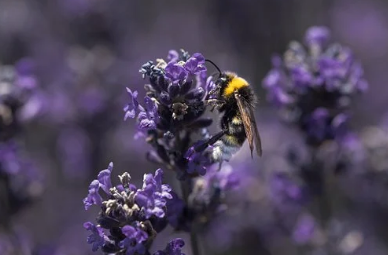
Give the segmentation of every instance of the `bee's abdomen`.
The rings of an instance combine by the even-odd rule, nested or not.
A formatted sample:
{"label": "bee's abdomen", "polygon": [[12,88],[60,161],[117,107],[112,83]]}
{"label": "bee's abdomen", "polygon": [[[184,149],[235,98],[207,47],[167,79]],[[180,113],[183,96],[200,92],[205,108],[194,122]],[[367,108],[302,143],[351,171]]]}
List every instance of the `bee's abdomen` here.
{"label": "bee's abdomen", "polygon": [[246,138],[244,127],[240,115],[229,116],[231,115],[222,117],[221,124],[222,128],[227,130],[227,133],[219,140],[214,144],[211,154],[211,160],[214,162],[229,161],[230,158],[240,149],[244,142]]}

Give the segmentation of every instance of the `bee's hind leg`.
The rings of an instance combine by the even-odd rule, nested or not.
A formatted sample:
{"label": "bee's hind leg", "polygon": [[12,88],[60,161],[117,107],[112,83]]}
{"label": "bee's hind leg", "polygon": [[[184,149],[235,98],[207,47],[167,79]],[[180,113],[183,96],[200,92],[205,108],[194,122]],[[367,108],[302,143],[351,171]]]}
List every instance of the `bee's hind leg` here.
{"label": "bee's hind leg", "polygon": [[204,151],[207,147],[212,145],[220,139],[226,132],[226,130],[223,130],[209,138],[208,140],[203,143],[199,144],[198,146],[194,147],[194,149],[196,152],[200,152]]}
{"label": "bee's hind leg", "polygon": [[219,163],[218,170],[216,171],[220,171],[221,170],[223,161],[221,160]]}

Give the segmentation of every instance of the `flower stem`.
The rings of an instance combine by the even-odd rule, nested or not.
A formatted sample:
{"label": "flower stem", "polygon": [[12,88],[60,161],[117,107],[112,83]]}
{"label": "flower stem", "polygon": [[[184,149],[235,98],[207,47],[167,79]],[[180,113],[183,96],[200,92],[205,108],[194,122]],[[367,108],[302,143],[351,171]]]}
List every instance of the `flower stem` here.
{"label": "flower stem", "polygon": [[10,207],[8,195],[8,186],[5,179],[0,179],[0,206],[1,210],[0,215],[0,227],[4,227],[8,229],[9,225]]}
{"label": "flower stem", "polygon": [[[190,236],[191,247],[192,251],[192,255],[200,255],[199,245],[197,233],[195,226],[192,225],[191,227]],[[191,180],[189,179],[180,182],[181,186],[182,193],[183,199],[184,200],[187,205],[188,203],[188,199],[190,194],[191,186]]]}

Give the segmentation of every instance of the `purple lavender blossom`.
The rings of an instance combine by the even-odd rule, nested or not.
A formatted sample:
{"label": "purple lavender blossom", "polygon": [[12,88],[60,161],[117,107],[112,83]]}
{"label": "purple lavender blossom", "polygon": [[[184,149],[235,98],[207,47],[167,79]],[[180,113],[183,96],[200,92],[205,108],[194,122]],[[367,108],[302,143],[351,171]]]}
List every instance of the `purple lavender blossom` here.
{"label": "purple lavender blossom", "polygon": [[[110,163],[107,169],[103,170],[98,174],[98,178],[91,183],[89,187],[89,195],[83,200],[86,211],[93,205],[97,205],[101,207],[101,211],[97,219],[98,224],[95,225],[89,222],[85,223],[85,228],[93,232],[88,239],[88,243],[92,244],[92,250],[95,251],[100,248],[104,253],[118,252],[129,255],[144,254],[149,249],[156,234],[162,230],[166,224],[162,224],[165,220],[167,200],[172,198],[170,186],[162,183],[163,173],[161,169],[156,170],[155,175],[149,174],[145,174],[142,188],[138,189],[130,183],[131,178],[129,174],[125,173],[119,176],[121,185],[113,186],[111,180],[111,174],[113,170],[113,163]],[[104,234],[109,230],[110,234]],[[100,189],[104,194],[100,194]]]}
{"label": "purple lavender blossom", "polygon": [[145,107],[144,109],[142,106],[139,107],[140,111],[137,118],[138,122],[138,126],[139,130],[143,130],[145,131],[152,130],[156,129],[156,127],[159,115],[158,114],[158,108],[156,102],[153,101],[150,97],[146,96],[144,99],[144,103]]}
{"label": "purple lavender blossom", "polygon": [[[263,80],[263,86],[268,90],[268,100],[281,110],[285,120],[295,124],[305,133],[308,143],[312,145],[320,145],[324,140],[341,139],[345,134],[349,117],[346,111],[353,97],[367,89],[368,85],[363,76],[363,71],[360,64],[356,62],[350,49],[336,44],[327,45],[330,38],[330,31],[325,27],[310,27],[306,33],[305,42],[307,48],[297,42],[291,42],[288,49],[285,53],[283,59],[277,56],[273,58],[273,68]],[[341,129],[337,129],[340,119]]]}
{"label": "purple lavender blossom", "polygon": [[87,210],[93,205],[97,205],[101,206],[102,204],[102,199],[98,192],[100,187],[100,184],[98,180],[95,180],[91,182],[89,186],[89,193],[88,195],[83,201],[85,208],[85,210]]}
{"label": "purple lavender blossom", "polygon": [[133,91],[132,93],[131,89],[127,88],[127,91],[129,95],[130,99],[128,104],[124,109],[124,110],[126,113],[124,119],[125,120],[128,118],[133,118],[136,116],[136,112],[139,106],[139,104],[137,100],[138,93],[137,91]]}
{"label": "purple lavender blossom", "polygon": [[330,38],[330,32],[328,28],[324,27],[310,27],[306,32],[305,39],[305,43],[308,45],[318,45],[321,47],[325,46],[325,45],[328,41]]}
{"label": "purple lavender blossom", "polygon": [[113,169],[113,163],[111,162],[108,166],[108,168],[104,170],[100,171],[100,172],[97,177],[101,188],[105,191],[104,192],[108,194],[109,193],[111,188],[112,188],[111,178],[111,174]]}
{"label": "purple lavender blossom", "polygon": [[191,174],[197,173],[202,176],[206,174],[207,167],[209,164],[209,160],[207,156],[203,153],[194,151],[194,147],[191,147],[187,152],[185,156],[185,158],[188,160],[187,171],[190,175]]}
{"label": "purple lavender blossom", "polygon": [[90,236],[88,236],[87,241],[90,244],[92,244],[92,251],[96,251],[100,248],[102,248],[105,244],[105,235],[103,230],[101,227],[97,226],[90,222],[85,222],[84,224],[84,228],[87,230],[92,232]]}
{"label": "purple lavender blossom", "polygon": [[176,238],[168,243],[165,249],[161,251],[157,251],[154,255],[185,255],[181,250],[185,244],[182,238]]}
{"label": "purple lavender blossom", "polygon": [[[175,84],[186,80],[188,76],[188,71],[184,67],[177,63],[173,63],[169,62],[165,68],[165,77],[173,84]],[[171,86],[171,88],[174,87],[176,86]],[[176,88],[179,89],[178,85]],[[186,68],[186,63],[185,66]]]}
{"label": "purple lavender blossom", "polygon": [[144,77],[148,77],[150,83],[145,86],[146,92],[143,105],[138,104],[137,97],[137,93],[127,89],[130,96],[130,103],[124,108],[125,114],[125,119],[136,117],[138,130],[136,137],[145,137],[147,142],[153,147],[154,151],[148,154],[153,156],[153,161],[162,162],[177,172],[179,178],[184,178],[188,175],[195,176],[199,174],[203,175],[206,170],[204,167],[194,167],[199,164],[200,157],[185,157],[185,153],[194,142],[192,139],[192,134],[197,133],[211,124],[212,120],[208,118],[202,118],[205,108],[205,104],[204,99],[209,87],[204,84],[207,79],[206,74],[205,59],[200,53],[196,53],[191,56],[186,52],[182,50],[180,54],[175,51],[170,51],[168,57],[169,63],[159,59],[155,65],[151,60],[141,67],[140,71]]}
{"label": "purple lavender blossom", "polygon": [[142,190],[137,191],[135,199],[138,204],[143,208],[145,215],[147,219],[154,215],[159,218],[164,218],[165,214],[166,199],[172,199],[172,195],[170,194],[171,188],[167,185],[161,183],[161,178],[163,173],[161,169],[157,169],[154,176],[151,174],[145,174],[144,177]]}
{"label": "purple lavender blossom", "polygon": [[122,228],[122,233],[124,234],[126,238],[119,244],[121,248],[125,249],[126,251],[125,255],[140,254],[145,254],[146,249],[142,242],[144,242],[148,239],[148,235],[145,231],[140,228],[140,223],[137,223],[138,226],[132,227],[134,226],[127,225],[123,227]]}

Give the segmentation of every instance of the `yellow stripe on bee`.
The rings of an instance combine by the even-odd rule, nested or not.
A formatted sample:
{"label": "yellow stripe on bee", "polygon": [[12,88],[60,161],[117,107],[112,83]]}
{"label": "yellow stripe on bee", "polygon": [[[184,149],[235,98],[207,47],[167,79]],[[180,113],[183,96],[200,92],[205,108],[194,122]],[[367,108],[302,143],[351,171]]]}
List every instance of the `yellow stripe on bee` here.
{"label": "yellow stripe on bee", "polygon": [[227,142],[230,147],[230,145],[239,146],[238,140],[236,136],[230,135],[225,135],[224,138],[225,142]]}
{"label": "yellow stripe on bee", "polygon": [[248,86],[248,82],[244,79],[240,77],[234,77],[229,83],[225,89],[223,94],[225,95],[223,96],[229,96],[233,94],[234,92],[235,91],[241,88]]}
{"label": "yellow stripe on bee", "polygon": [[232,123],[235,125],[239,125],[242,124],[242,119],[239,117],[235,117],[232,119]]}

